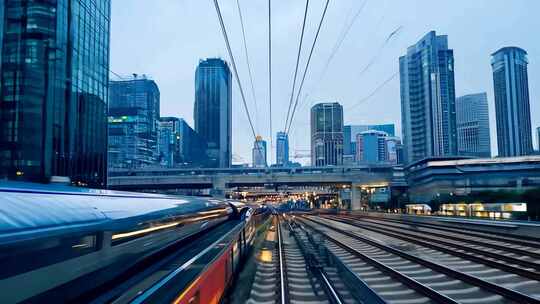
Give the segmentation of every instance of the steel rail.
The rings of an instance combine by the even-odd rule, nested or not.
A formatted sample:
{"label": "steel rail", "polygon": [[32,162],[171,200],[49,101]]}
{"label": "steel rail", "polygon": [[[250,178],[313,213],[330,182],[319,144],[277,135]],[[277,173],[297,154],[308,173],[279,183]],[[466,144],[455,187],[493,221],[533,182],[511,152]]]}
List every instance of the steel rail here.
{"label": "steel rail", "polygon": [[[343,302],[337,291],[335,289],[328,278],[328,277],[324,270],[318,267],[310,267],[311,271],[315,271],[315,275],[323,285],[323,289],[327,296],[329,301],[333,304],[343,304]],[[297,243],[304,258],[308,258],[306,250],[305,245],[300,239],[292,226],[288,220],[287,223],[289,229],[292,233],[294,238]]]}
{"label": "steel rail", "polygon": [[282,240],[280,222],[279,215],[276,215],[276,229],[278,241],[278,253],[279,259],[280,281],[280,299],[282,304],[288,304],[289,302],[288,291],[286,285],[287,285],[286,272],[286,268],[285,270],[286,265],[284,262],[283,253]]}
{"label": "steel rail", "polygon": [[523,266],[528,268],[539,269],[538,264],[519,260],[495,253],[477,249],[462,245],[460,246],[453,243],[440,240],[435,241],[445,246],[441,246],[430,241],[421,240],[416,236],[411,236],[411,234],[404,232],[393,232],[379,228],[375,228],[369,225],[337,218],[332,218],[332,220],[337,221],[385,235],[443,252],[452,255],[496,268],[528,278],[535,280],[540,281],[540,273],[537,271],[531,271],[523,268],[517,267],[501,262],[488,259],[469,253],[451,249],[446,247],[447,246],[454,247],[463,251],[467,251],[497,259],[510,263]]}
{"label": "steel rail", "polygon": [[[433,232],[429,232],[429,235],[424,236],[427,238],[432,238],[432,236],[440,237],[466,243],[472,243],[476,245],[484,246],[503,251],[505,251],[526,256],[530,256],[531,258],[540,259],[540,254],[538,253],[516,248],[502,245],[485,242],[484,241],[472,240],[457,236],[453,236],[441,233]],[[379,223],[371,222],[366,223],[366,225],[377,225],[389,228],[393,231],[402,230],[411,231],[415,233],[419,233],[411,228],[403,227],[398,227],[382,222]],[[337,218],[346,218],[358,223],[361,221],[357,218],[345,216],[343,217],[334,217]],[[535,268],[540,270],[540,264],[532,265],[523,265],[523,266]],[[453,246],[464,246],[458,244]],[[477,249],[471,248],[475,251]],[[509,262],[515,262],[513,261],[509,260]],[[414,235],[413,233],[408,235]],[[504,242],[503,240],[498,242]]]}
{"label": "steel rail", "polygon": [[471,275],[455,270],[443,265],[420,258],[395,248],[390,247],[354,233],[340,229],[326,223],[321,222],[308,217],[302,216],[302,218],[347,236],[363,242],[385,251],[392,253],[410,261],[420,264],[436,271],[470,284],[475,285],[486,290],[490,291],[520,303],[534,303],[539,304],[540,300],[530,296],[511,289],[506,288]]}
{"label": "steel rail", "polygon": [[[490,239],[497,241],[512,243],[517,245],[524,246],[534,247],[540,245],[540,239],[535,237],[521,236],[522,240],[515,238],[515,235],[511,235],[506,233],[497,232],[497,233],[488,234],[489,232],[484,231],[477,229],[469,228],[468,226],[467,234],[472,236],[485,238]],[[403,219],[398,219],[384,218],[366,215],[359,215],[359,217],[368,218],[410,225],[410,223],[420,227],[424,227],[443,231],[462,232],[460,229],[452,227],[445,226],[429,223],[423,223],[410,221]],[[347,215],[351,217],[358,218],[358,216],[354,215]]]}
{"label": "steel rail", "polygon": [[[350,253],[366,262],[368,264],[399,281],[405,285],[439,303],[450,303],[454,304],[460,303],[444,295],[406,275],[378,261],[355,249],[338,239],[327,234],[323,231],[304,221],[305,225],[324,236],[327,239]],[[306,219],[311,221],[311,219],[305,218]],[[313,222],[320,224],[314,221]]]}

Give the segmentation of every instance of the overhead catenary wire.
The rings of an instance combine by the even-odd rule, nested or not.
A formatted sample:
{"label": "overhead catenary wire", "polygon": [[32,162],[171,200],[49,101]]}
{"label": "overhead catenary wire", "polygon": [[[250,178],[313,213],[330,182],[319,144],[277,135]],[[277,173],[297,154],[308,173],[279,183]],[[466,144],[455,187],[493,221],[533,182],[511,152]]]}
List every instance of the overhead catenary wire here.
{"label": "overhead catenary wire", "polygon": [[363,69],[360,70],[359,76],[362,76],[378,59],[381,55],[388,44],[392,39],[398,35],[403,27],[404,26],[399,26],[393,31],[389,34],[385,40],[377,50],[373,57],[370,60]]}
{"label": "overhead catenary wire", "polygon": [[353,26],[356,21],[359,17],[365,6],[368,0],[364,0],[350,22],[344,24],[344,28],[342,30],[332,50],[330,55],[325,64],[320,77],[319,82],[323,79],[326,74],[333,59],[341,47],[346,38]]}
{"label": "overhead catenary wire", "polygon": [[391,81],[398,75],[398,72],[395,72],[395,73],[378,86],[367,96],[361,99],[356,103],[347,109],[349,111],[354,109],[363,103],[367,101],[373,97],[375,95],[385,86]]}
{"label": "overhead catenary wire", "polygon": [[296,63],[295,71],[293,81],[292,92],[291,92],[289,104],[284,128],[284,132],[286,129],[288,124],[290,113],[292,107],[294,95],[297,76],[300,58],[302,47],[306,21],[309,7],[309,0],[306,0],[305,10],[304,15],[302,29],[299,44]]}
{"label": "overhead catenary wire", "polygon": [[293,121],[296,110],[300,97],[300,96],[305,80],[309,67],[314,50],[317,43],[321,28],[324,21],[330,0],[327,0],[320,20],[313,43],[311,47],[310,51],[305,68],[303,74],[301,82],[298,90],[293,109],[291,113],[291,117],[289,121],[289,126],[287,127],[285,132],[288,134],[288,130],[291,126]]}
{"label": "overhead catenary wire", "polygon": [[254,85],[251,66],[250,62],[246,36],[244,23],[243,16],[240,4],[240,0],[236,0],[239,17],[241,26],[243,42],[247,68],[248,68],[248,73],[250,81],[251,89],[252,96],[255,110],[255,128],[258,134],[258,120],[259,116],[258,109],[258,105]]}
{"label": "overhead catenary wire", "polygon": [[249,110],[241,83],[236,66],[236,65],[232,51],[227,33],[221,12],[218,1],[214,0],[214,5],[217,13],[221,28],[223,34],[227,49],[231,62],[236,81],[240,91],[244,107],[253,135],[254,139],[256,139],[256,133],[254,128]]}

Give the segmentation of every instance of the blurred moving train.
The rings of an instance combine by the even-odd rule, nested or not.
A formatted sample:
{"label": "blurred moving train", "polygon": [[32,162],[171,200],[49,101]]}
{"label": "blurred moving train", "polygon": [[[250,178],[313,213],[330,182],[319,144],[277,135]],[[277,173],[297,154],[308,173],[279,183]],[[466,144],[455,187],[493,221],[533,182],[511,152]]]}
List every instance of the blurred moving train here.
{"label": "blurred moving train", "polygon": [[[251,246],[255,227],[251,219],[252,209],[242,204],[223,200],[85,189],[54,185],[37,185],[25,183],[0,182],[0,303],[37,302],[69,302],[114,278],[148,257],[185,239],[232,219],[240,220],[244,225],[237,239],[239,244],[230,244],[231,249]],[[223,252],[224,256],[234,258],[232,253]],[[220,282],[225,286],[230,282]]]}

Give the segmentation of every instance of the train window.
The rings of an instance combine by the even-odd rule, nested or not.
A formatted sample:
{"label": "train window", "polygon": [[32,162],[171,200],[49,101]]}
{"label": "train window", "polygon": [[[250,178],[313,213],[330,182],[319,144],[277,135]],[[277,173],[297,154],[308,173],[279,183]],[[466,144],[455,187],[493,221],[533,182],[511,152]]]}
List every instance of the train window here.
{"label": "train window", "polygon": [[97,234],[90,235],[63,237],[56,237],[31,241],[8,246],[0,251],[0,280],[67,260],[85,255],[99,250],[99,239]]}

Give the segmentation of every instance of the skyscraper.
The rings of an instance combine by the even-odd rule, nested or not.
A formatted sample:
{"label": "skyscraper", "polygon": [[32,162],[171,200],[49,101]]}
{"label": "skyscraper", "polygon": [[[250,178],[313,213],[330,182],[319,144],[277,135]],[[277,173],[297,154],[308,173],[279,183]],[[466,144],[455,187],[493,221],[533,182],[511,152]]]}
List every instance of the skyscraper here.
{"label": "skyscraper", "polygon": [[382,163],[386,162],[387,158],[387,145],[386,141],[388,134],[382,131],[370,130],[358,133],[356,142],[357,146],[356,150],[357,154],[356,159],[359,164],[373,164]]}
{"label": "skyscraper", "polygon": [[344,139],[343,152],[344,156],[351,157],[352,155],[352,162],[356,161],[356,139],[359,134],[366,131],[373,130],[385,132],[391,137],[395,136],[395,124],[377,124],[375,125],[344,125]]}
{"label": "skyscraper", "polygon": [[52,176],[68,176],[75,183],[98,187],[106,186],[107,144],[107,115],[109,56],[110,0],[95,1],[68,0],[64,1],[0,1],[0,44],[1,56],[0,121],[0,176],[35,181],[49,181]]}
{"label": "skyscraper", "polygon": [[227,64],[224,60],[216,58],[210,58],[205,60],[201,60],[196,70],[195,79],[195,102],[194,113],[195,129],[204,139],[208,143],[207,153],[208,157],[214,162],[213,166],[223,168],[230,167],[232,156],[232,135],[231,131],[232,115],[232,78],[230,70]]}
{"label": "skyscraper", "polygon": [[253,167],[266,167],[267,165],[267,145],[266,141],[263,140],[261,136],[257,136],[252,150],[252,163]]}
{"label": "skyscraper", "polygon": [[279,166],[287,166],[289,163],[289,143],[288,134],[284,132],[278,132],[277,134],[276,147],[276,164]]}
{"label": "skyscraper", "polygon": [[456,99],[456,113],[458,145],[458,154],[463,156],[486,157],[491,157],[490,131],[487,93],[480,93],[478,94],[472,94],[463,96]]}
{"label": "skyscraper", "polygon": [[492,54],[492,63],[496,114],[498,154],[503,157],[526,155],[533,153],[531,122],[528,83],[528,74],[527,69],[528,61],[526,51],[517,47],[504,47]]}
{"label": "skyscraper", "polygon": [[407,49],[407,54],[399,58],[403,140],[406,162],[412,162],[426,157],[456,155],[457,149],[454,74],[454,65],[453,50],[448,49],[448,40],[446,35],[439,36],[432,30],[417,43]]}
{"label": "skyscraper", "polygon": [[143,75],[134,74],[132,79],[110,82],[109,117],[109,168],[137,168],[158,165],[157,125],[160,111],[160,93],[157,84],[152,80]]}
{"label": "skyscraper", "polygon": [[158,132],[158,144],[159,162],[161,166],[173,167],[180,162],[180,152],[181,144],[180,127],[181,119],[174,117],[160,117],[157,130]]}
{"label": "skyscraper", "polygon": [[311,150],[312,166],[326,166],[331,165],[340,167],[343,163],[343,108],[338,102],[333,103],[321,103],[314,105],[311,109]]}

